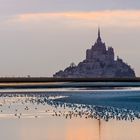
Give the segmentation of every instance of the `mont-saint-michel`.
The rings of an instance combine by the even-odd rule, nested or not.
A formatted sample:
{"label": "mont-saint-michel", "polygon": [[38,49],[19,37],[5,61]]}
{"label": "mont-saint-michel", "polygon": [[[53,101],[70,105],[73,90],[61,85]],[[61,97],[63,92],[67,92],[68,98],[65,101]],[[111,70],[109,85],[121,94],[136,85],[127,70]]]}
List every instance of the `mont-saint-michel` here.
{"label": "mont-saint-michel", "polygon": [[114,50],[111,46],[107,48],[105,43],[102,41],[100,33],[100,27],[98,30],[98,35],[97,39],[95,43],[91,48],[92,49],[87,49],[86,54],[86,59],[81,62],[77,65],[76,65],[73,63],[68,67],[64,70],[61,70],[57,72],[53,75],[53,77],[60,78],[98,78],[103,77],[108,78],[129,77],[135,77],[135,72],[131,67],[131,66],[126,63],[120,58],[117,55],[117,59],[115,59],[115,55]]}

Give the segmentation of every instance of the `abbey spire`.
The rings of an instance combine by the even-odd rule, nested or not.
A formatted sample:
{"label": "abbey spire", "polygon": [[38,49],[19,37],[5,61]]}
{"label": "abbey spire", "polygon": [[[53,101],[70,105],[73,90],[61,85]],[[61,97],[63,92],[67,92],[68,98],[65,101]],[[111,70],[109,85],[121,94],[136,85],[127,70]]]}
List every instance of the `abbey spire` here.
{"label": "abbey spire", "polygon": [[98,34],[97,43],[102,42],[100,34],[100,27],[98,27]]}
{"label": "abbey spire", "polygon": [[100,27],[98,27],[98,38],[100,38]]}

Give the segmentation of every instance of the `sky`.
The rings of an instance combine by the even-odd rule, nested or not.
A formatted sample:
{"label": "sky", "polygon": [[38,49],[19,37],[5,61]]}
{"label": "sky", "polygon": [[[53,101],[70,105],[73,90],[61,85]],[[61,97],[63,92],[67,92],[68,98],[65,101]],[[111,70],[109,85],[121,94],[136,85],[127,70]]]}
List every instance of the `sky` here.
{"label": "sky", "polygon": [[136,76],[140,76],[140,67],[139,63],[140,57],[140,38],[140,0],[68,0],[26,0],[22,1],[18,0],[0,0],[0,72],[0,77],[11,76],[20,77],[29,75],[32,76],[38,76],[40,77],[45,76],[50,77],[56,72],[69,66],[71,62],[75,62],[77,64],[81,61],[85,59],[86,49],[89,49],[95,43],[97,36],[97,31],[99,25],[101,29],[101,35],[102,39],[106,44],[106,46],[112,46],[115,51],[116,57],[118,56],[131,66],[136,72]]}

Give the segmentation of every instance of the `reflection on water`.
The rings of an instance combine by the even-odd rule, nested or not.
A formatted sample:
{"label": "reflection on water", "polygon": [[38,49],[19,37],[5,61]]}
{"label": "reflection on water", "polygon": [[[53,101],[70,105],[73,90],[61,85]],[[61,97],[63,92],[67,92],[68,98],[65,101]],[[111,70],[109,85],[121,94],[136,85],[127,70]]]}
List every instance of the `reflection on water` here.
{"label": "reflection on water", "polygon": [[[136,108],[139,104],[138,100],[140,96],[137,92],[136,96],[133,92],[129,93],[122,93],[121,97],[116,94],[112,92],[113,96],[109,96],[105,93],[101,95],[98,93],[93,92],[89,94],[81,93],[75,93],[75,91],[69,92],[67,93],[54,91],[52,92],[20,92],[16,92],[0,93],[0,124],[1,139],[10,140],[32,140],[30,139],[39,140],[101,140],[125,140],[123,139],[132,140],[140,140],[139,128],[140,130],[140,111]],[[131,106],[135,105],[135,109],[132,108],[130,109],[123,106],[125,103],[124,97],[127,99],[129,96],[129,104],[132,102]],[[115,102],[120,103],[120,106],[114,106]],[[93,99],[100,100],[97,105]],[[107,103],[102,102],[100,101],[104,99]],[[132,101],[136,101],[137,96],[137,104]],[[131,93],[134,95],[132,99]],[[88,95],[89,99],[85,99]],[[83,98],[85,102],[82,102]],[[123,100],[124,103],[122,103],[122,98]]]}

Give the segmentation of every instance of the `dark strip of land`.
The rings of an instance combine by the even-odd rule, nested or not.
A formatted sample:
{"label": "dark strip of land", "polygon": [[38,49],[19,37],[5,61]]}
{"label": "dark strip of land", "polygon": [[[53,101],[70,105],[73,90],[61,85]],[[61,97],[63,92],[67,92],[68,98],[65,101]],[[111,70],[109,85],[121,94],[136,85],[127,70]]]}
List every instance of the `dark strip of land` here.
{"label": "dark strip of land", "polygon": [[140,78],[63,78],[39,77],[21,77],[13,78],[7,77],[9,78],[0,78],[0,88],[86,88],[91,87],[89,88],[110,87],[140,87]]}
{"label": "dark strip of land", "polygon": [[45,82],[45,83],[48,82],[140,82],[140,77],[134,78],[60,78],[44,77],[5,77],[7,78],[3,77],[5,78],[0,78],[0,83],[35,83],[42,82],[40,83]]}

